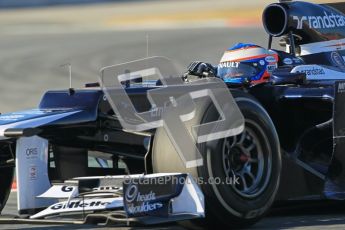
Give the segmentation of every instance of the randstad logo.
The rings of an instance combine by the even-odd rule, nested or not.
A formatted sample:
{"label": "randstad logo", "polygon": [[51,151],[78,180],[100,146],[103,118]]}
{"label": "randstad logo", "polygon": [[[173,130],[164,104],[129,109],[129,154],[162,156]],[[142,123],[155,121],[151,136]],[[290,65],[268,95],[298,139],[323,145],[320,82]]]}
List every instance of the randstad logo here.
{"label": "randstad logo", "polygon": [[293,20],[297,21],[297,29],[303,29],[303,24],[308,24],[309,28],[320,29],[331,28],[340,27],[344,27],[345,25],[345,16],[337,14],[331,13],[333,14],[328,14],[324,10],[323,14],[325,15],[321,16],[303,16],[299,17],[297,16],[293,16]]}

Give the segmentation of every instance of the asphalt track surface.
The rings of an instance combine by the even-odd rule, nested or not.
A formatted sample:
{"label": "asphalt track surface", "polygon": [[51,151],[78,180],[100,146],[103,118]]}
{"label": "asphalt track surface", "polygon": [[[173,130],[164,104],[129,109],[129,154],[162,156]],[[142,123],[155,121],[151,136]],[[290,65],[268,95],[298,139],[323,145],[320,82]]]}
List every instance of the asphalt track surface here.
{"label": "asphalt track surface", "polygon": [[[48,89],[62,89],[69,86],[68,73],[66,69],[60,66],[67,63],[72,63],[73,87],[82,87],[84,82],[93,82],[98,80],[99,70],[102,67],[146,57],[147,53],[146,40],[147,34],[149,38],[149,56],[165,56],[174,60],[182,72],[189,63],[194,60],[200,60],[215,63],[219,60],[224,49],[237,42],[250,42],[266,46],[266,36],[261,28],[232,29],[228,28],[198,28],[200,29],[120,31],[70,32],[45,33],[44,28],[41,32],[29,33],[20,33],[0,32],[0,112],[6,112],[36,107],[43,93]],[[274,210],[258,224],[254,225],[252,229],[345,229],[345,203],[331,204],[317,204],[289,205],[288,208]],[[30,228],[43,229],[92,229],[96,226],[74,226],[68,225],[58,226],[36,225],[0,225],[0,229],[26,229]],[[16,194],[12,193],[3,213],[16,214]],[[157,226],[155,229],[184,229],[175,225],[171,226]],[[151,229],[149,226],[139,229]]]}

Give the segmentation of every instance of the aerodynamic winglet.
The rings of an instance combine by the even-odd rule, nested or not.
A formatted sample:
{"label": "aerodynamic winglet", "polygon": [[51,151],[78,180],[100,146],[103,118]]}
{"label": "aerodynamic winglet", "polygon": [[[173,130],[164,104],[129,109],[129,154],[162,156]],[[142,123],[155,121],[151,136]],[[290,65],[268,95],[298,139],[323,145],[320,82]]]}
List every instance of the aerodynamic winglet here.
{"label": "aerodynamic winglet", "polygon": [[24,129],[18,128],[9,128],[11,129],[6,129],[4,132],[4,136],[7,137],[11,138],[28,137],[34,136],[39,134],[43,131],[41,129],[35,128],[22,128]]}

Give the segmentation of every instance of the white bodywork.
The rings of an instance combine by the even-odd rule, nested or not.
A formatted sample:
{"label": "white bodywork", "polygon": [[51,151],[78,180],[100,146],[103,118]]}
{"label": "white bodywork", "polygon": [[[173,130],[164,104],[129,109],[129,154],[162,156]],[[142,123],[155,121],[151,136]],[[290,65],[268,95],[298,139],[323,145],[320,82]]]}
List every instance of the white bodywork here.
{"label": "white bodywork", "polygon": [[[53,204],[44,210],[30,217],[32,219],[42,218],[47,216],[72,212],[77,212],[101,210],[107,210],[117,208],[124,208],[123,200],[123,196],[113,197],[109,197],[109,193],[105,192],[115,191],[122,191],[122,187],[117,190],[110,189],[103,193],[99,193],[84,195],[84,197],[80,197],[78,190],[78,186],[70,185],[67,181],[66,185],[58,184],[60,185],[55,185],[37,197],[49,199],[54,198],[64,199],[64,201]],[[189,214],[200,217],[204,217],[205,213],[204,196],[200,189],[191,176],[187,175],[186,179],[183,184],[182,192],[176,197],[170,200],[171,206],[172,207],[169,214],[171,216],[182,214]],[[174,175],[178,175],[181,173],[157,173],[159,174],[139,175],[133,175],[97,177],[87,177],[73,178],[74,181],[86,179],[100,179],[104,178],[107,179],[111,178],[115,180],[118,179],[140,178],[138,177],[147,178],[156,178]]]}
{"label": "white bodywork", "polygon": [[[4,134],[7,129],[16,129],[31,128],[35,128],[63,118],[74,114],[79,112],[81,111],[74,111],[57,114],[55,114],[47,116],[34,118],[26,120],[20,120],[26,115],[25,113],[26,111],[22,112],[18,112],[14,114],[18,117],[13,118],[13,114],[9,115],[1,115],[0,118],[1,121],[12,121],[14,122],[8,124],[2,125],[0,125],[0,140],[4,139],[8,139]],[[29,111],[32,115],[36,111],[38,115],[39,114],[40,110],[33,110],[34,111]]]}
{"label": "white bodywork", "polygon": [[291,73],[304,73],[306,74],[307,80],[344,80],[345,78],[345,72],[339,71],[341,70],[338,71],[334,68],[327,68],[327,66],[313,65],[301,65],[294,67],[291,71]]}
{"label": "white bodywork", "polygon": [[343,50],[345,49],[345,39],[339,39],[337,40],[333,40],[327,41],[317,42],[306,44],[300,45],[301,52],[300,54],[301,56],[319,53],[323,53],[328,52]]}
{"label": "white bodywork", "polygon": [[16,145],[16,169],[17,191],[18,209],[19,211],[24,210],[40,208],[45,207],[55,202],[55,199],[41,199],[36,197],[47,190],[51,187],[48,175],[48,141],[39,137],[35,136],[33,137],[23,137],[18,139]]}
{"label": "white bodywork", "polygon": [[71,212],[77,212],[90,211],[105,210],[124,207],[123,206],[123,198],[121,197],[118,197],[114,198],[102,198],[84,199],[82,198],[74,199],[53,204],[44,210],[32,216],[30,216],[30,219],[35,219],[40,218],[51,215],[64,213]]}
{"label": "white bodywork", "polygon": [[[40,208],[46,207],[55,202],[55,199],[41,199],[36,197],[47,190],[51,187],[48,175],[48,140],[35,136],[31,137],[19,137],[16,141],[16,171],[17,189],[18,211],[30,210]],[[14,129],[39,128],[50,123],[78,113],[81,110],[62,110],[56,111],[33,109],[34,110],[23,111],[0,115],[0,140],[8,139],[10,138],[5,136],[7,130]]]}

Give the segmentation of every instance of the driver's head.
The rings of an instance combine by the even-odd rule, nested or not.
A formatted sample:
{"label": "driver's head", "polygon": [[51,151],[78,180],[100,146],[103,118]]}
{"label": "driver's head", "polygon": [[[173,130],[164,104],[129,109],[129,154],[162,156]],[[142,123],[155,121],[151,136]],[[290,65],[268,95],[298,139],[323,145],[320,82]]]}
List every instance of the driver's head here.
{"label": "driver's head", "polygon": [[254,44],[247,44],[239,43],[225,51],[223,56],[218,67],[217,75],[222,78],[226,82],[237,83],[248,82],[248,81],[252,84],[260,83],[268,80],[273,72],[277,67],[278,57],[277,53],[266,49]]}

